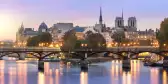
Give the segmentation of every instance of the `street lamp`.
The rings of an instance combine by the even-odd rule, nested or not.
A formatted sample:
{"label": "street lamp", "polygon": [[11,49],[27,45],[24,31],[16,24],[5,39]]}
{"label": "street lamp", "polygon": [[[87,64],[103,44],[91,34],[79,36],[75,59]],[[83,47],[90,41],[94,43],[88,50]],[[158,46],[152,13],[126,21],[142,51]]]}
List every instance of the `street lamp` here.
{"label": "street lamp", "polygon": [[167,44],[164,44],[164,48],[166,45]]}
{"label": "street lamp", "polygon": [[84,45],[85,44],[81,44],[82,48]]}

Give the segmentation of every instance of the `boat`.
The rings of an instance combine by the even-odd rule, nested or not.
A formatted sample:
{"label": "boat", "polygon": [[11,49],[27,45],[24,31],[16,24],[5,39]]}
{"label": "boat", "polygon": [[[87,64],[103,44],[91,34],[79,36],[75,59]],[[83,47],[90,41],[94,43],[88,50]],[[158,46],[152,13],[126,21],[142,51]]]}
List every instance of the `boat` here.
{"label": "boat", "polygon": [[151,62],[144,62],[144,66],[152,66],[154,64]]}
{"label": "boat", "polygon": [[153,63],[153,66],[163,66],[163,60]]}
{"label": "boat", "polygon": [[145,66],[158,67],[162,67],[163,65],[163,60],[156,62],[144,62],[144,66]]}

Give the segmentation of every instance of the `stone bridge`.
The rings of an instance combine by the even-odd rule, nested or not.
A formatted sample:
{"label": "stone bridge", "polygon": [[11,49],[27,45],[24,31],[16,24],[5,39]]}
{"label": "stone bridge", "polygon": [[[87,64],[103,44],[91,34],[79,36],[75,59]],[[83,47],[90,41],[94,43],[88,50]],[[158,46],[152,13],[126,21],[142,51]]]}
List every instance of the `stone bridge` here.
{"label": "stone bridge", "polygon": [[[66,50],[61,50],[58,48],[54,48],[38,47],[22,47],[16,48],[6,47],[0,48],[0,58],[2,58],[4,56],[15,53],[18,54],[19,58],[21,55],[19,54],[23,53],[30,54],[39,59],[38,67],[39,65],[39,70],[43,70],[44,68],[44,62],[42,61],[44,58],[53,54],[56,54],[61,52],[66,53],[72,54],[77,56],[81,56],[81,58],[82,60],[97,53],[111,53],[119,55],[125,58],[124,60],[123,58],[123,66],[127,68],[130,68],[130,62],[128,56],[129,55],[122,55],[122,53],[126,53],[131,55],[129,56],[132,56],[140,53],[147,52],[154,53],[164,57],[164,61],[163,65],[167,67],[168,67],[168,57],[167,55],[168,51],[164,50],[159,50],[158,48],[149,46],[145,46],[147,47],[116,47],[104,49],[82,49]],[[85,64],[84,66],[86,66]]]}
{"label": "stone bridge", "polygon": [[[168,51],[166,51],[162,50],[162,51],[155,47],[147,46],[143,46],[145,47],[118,47],[103,49],[82,49],[66,50],[60,50],[59,48],[55,48],[41,47],[22,47],[16,48],[6,47],[0,48],[0,58],[2,58],[4,56],[9,55],[14,53],[18,55],[19,57],[21,52],[22,53],[30,54],[39,59],[40,60],[44,59],[44,58],[53,54],[56,54],[62,52],[62,53],[66,53],[73,54],[75,56],[81,56],[81,58],[89,57],[95,54],[100,53],[112,53],[123,57],[124,55],[122,53],[130,54],[130,56],[132,56],[136,55],[140,53],[147,52],[154,53],[164,57],[167,56]],[[87,57],[86,55],[87,53]]]}

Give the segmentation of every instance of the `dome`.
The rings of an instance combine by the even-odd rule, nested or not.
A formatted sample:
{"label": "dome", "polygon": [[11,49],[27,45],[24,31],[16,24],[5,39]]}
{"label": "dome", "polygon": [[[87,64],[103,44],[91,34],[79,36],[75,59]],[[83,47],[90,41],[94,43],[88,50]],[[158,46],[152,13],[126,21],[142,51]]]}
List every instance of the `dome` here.
{"label": "dome", "polygon": [[43,22],[44,23],[41,23],[39,27],[39,31],[42,32],[43,30],[47,31],[48,29],[47,25]]}
{"label": "dome", "polygon": [[47,25],[43,22],[42,24],[41,22],[41,26],[40,24],[39,29],[48,29]]}

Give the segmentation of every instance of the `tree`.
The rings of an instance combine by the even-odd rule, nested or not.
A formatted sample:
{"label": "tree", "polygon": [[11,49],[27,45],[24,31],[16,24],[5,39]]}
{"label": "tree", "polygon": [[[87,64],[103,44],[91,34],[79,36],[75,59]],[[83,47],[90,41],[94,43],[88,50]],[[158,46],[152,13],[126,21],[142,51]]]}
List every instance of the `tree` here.
{"label": "tree", "polygon": [[164,43],[168,44],[168,18],[165,18],[164,21],[161,22],[160,27],[160,31],[156,32],[156,37],[158,40],[160,46],[160,50],[162,48]]}
{"label": "tree", "polygon": [[88,43],[88,48],[97,49],[102,49],[106,48],[106,41],[103,36],[99,33],[91,33],[93,34],[89,34],[86,39],[86,40]]}
{"label": "tree", "polygon": [[63,45],[61,48],[63,50],[70,50],[74,49],[76,44],[77,38],[75,34],[76,34],[75,30],[73,29],[74,30],[70,30],[66,32],[65,33],[63,37],[63,42],[64,40]]}
{"label": "tree", "polygon": [[75,49],[79,49],[82,48],[81,44],[87,44],[89,43],[85,40],[77,40],[75,45]]}
{"label": "tree", "polygon": [[[115,42],[120,43],[124,42],[125,40],[125,36],[124,32],[114,32],[113,36],[112,34],[112,38],[113,38]],[[119,44],[118,45],[119,47]]]}
{"label": "tree", "polygon": [[32,37],[27,40],[27,46],[35,47],[36,45],[36,47],[39,46],[39,43],[46,43],[50,44],[52,41],[52,37],[50,33],[46,32],[44,33],[42,33],[36,36]]}
{"label": "tree", "polygon": [[28,39],[27,42],[27,46],[32,47],[38,46],[40,42],[40,40],[38,36],[34,36],[34,37]]}

